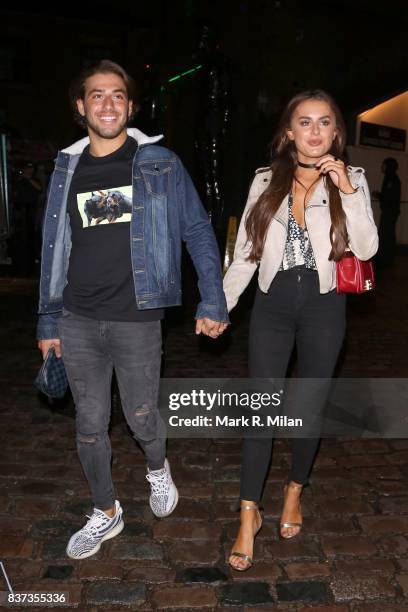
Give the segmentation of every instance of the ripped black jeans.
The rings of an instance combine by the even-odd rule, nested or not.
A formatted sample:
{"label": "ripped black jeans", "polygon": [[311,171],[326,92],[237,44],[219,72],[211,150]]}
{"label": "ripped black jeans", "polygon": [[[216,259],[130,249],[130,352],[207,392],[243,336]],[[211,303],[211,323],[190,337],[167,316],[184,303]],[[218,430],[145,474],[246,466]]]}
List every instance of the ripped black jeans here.
{"label": "ripped black jeans", "polygon": [[163,468],[166,449],[166,428],[157,408],[161,358],[161,322],[126,322],[100,321],[77,315],[64,309],[60,322],[60,334],[63,358],[76,408],[77,449],[82,466],[90,487],[95,507],[105,510],[114,506],[115,496],[111,473],[111,447],[108,433],[111,411],[111,384],[113,369],[115,369],[124,415],[133,434],[144,450],[148,467],[152,470]]}

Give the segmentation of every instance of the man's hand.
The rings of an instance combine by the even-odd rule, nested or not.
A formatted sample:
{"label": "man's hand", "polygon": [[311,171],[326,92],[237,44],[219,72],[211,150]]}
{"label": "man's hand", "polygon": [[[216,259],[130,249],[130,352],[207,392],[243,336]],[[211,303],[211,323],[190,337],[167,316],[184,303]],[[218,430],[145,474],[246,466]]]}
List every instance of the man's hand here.
{"label": "man's hand", "polygon": [[228,326],[228,323],[218,322],[205,317],[196,320],[196,328],[195,333],[198,334],[202,333],[213,338],[218,338]]}
{"label": "man's hand", "polygon": [[38,340],[38,347],[42,353],[43,360],[44,359],[45,359],[48,353],[49,349],[53,346],[55,347],[55,353],[58,358],[62,357],[61,356],[61,344],[60,339],[46,339],[42,340]]}

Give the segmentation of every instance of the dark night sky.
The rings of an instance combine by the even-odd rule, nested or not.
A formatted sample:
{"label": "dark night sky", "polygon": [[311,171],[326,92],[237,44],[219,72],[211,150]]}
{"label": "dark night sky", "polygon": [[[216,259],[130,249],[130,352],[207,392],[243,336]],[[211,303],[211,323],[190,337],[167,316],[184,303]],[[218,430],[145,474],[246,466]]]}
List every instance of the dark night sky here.
{"label": "dark night sky", "polygon": [[0,50],[0,128],[15,139],[27,139],[50,143],[51,148],[66,146],[84,135],[74,124],[67,97],[69,81],[85,63],[106,57],[121,63],[141,84],[141,109],[135,124],[149,134],[165,133],[165,145],[177,151],[195,178],[200,178],[195,153],[195,140],[202,116],[200,75],[190,76],[171,85],[159,99],[160,112],[153,122],[146,111],[153,97],[170,77],[197,64],[200,60],[198,52],[199,26],[203,21],[211,23],[230,79],[230,121],[225,183],[232,209],[239,210],[254,168],[266,165],[269,159],[269,144],[276,120],[286,100],[299,90],[320,87],[333,94],[346,116],[351,137],[354,126],[353,113],[407,87],[408,59],[405,36],[408,29],[407,0],[217,0],[136,1],[132,0],[87,2],[72,0],[68,3],[20,2],[3,2],[0,12],[3,28]]}
{"label": "dark night sky", "polygon": [[[407,86],[408,65],[406,47],[406,33],[408,29],[408,13],[406,0],[376,1],[372,0],[190,0],[139,2],[132,0],[86,2],[72,0],[68,3],[3,2],[0,12],[4,30],[0,45],[0,59],[11,57],[9,79],[0,78],[0,119],[9,131],[19,137],[48,139],[59,145],[67,144],[78,134],[73,124],[67,102],[68,82],[81,68],[85,58],[109,57],[121,63],[145,85],[144,94],[166,83],[169,77],[197,63],[198,24],[204,20],[210,21],[216,31],[222,53],[231,75],[232,91],[232,110],[235,114],[237,127],[260,134],[260,160],[265,158],[264,126],[257,123],[257,101],[261,95],[268,100],[267,120],[271,126],[286,99],[299,90],[312,87],[325,88],[335,96],[346,115]],[[169,144],[182,152],[191,148],[191,142],[178,142],[174,135],[183,129],[195,97],[195,79],[191,78],[172,87],[173,100],[162,125],[152,126],[166,132]]]}
{"label": "dark night sky", "polygon": [[68,3],[34,3],[30,2],[2,3],[2,11],[16,15],[29,15],[42,21],[57,17],[65,19],[64,27],[69,30],[77,19],[87,23],[90,31],[95,32],[102,26],[111,25],[113,35],[116,27],[134,27],[151,34],[151,42],[146,49],[136,49],[143,61],[152,62],[170,74],[179,66],[189,66],[196,42],[195,29],[199,19],[211,19],[218,29],[225,53],[240,69],[241,74],[256,73],[257,84],[270,95],[279,97],[309,84],[319,84],[331,90],[349,110],[404,86],[407,79],[406,33],[408,29],[408,10],[406,0],[379,1],[371,0],[234,0],[206,1],[186,0],[145,2],[101,0],[87,3],[72,0]]}

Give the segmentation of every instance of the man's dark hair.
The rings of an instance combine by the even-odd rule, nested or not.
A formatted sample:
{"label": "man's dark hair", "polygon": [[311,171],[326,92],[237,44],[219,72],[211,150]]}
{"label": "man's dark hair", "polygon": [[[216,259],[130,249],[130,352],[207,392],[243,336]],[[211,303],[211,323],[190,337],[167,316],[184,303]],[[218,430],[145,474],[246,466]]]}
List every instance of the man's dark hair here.
{"label": "man's dark hair", "polygon": [[398,163],[396,159],[392,157],[388,157],[383,160],[383,162],[385,166],[385,172],[388,173],[396,173],[398,169]]}
{"label": "man's dark hair", "polygon": [[87,124],[86,119],[78,112],[77,105],[77,99],[84,99],[85,91],[85,83],[88,78],[96,74],[105,74],[112,73],[121,77],[125,85],[128,98],[133,102],[133,109],[128,119],[128,124],[132,121],[137,110],[136,97],[136,84],[133,78],[118,64],[110,60],[105,59],[99,61],[91,66],[85,68],[70,82],[69,93],[70,104],[74,114],[74,119],[81,127],[86,128]]}

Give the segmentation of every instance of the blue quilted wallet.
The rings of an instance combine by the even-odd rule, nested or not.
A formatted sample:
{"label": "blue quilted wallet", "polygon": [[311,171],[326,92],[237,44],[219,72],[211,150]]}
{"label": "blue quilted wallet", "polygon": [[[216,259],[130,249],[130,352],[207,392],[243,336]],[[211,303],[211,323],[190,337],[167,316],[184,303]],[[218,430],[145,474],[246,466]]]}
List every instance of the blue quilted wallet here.
{"label": "blue quilted wallet", "polygon": [[35,387],[50,398],[55,399],[62,398],[66,392],[68,385],[68,381],[62,358],[57,358],[56,356],[54,347],[51,347],[48,352],[46,358],[43,363],[34,382]]}

